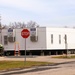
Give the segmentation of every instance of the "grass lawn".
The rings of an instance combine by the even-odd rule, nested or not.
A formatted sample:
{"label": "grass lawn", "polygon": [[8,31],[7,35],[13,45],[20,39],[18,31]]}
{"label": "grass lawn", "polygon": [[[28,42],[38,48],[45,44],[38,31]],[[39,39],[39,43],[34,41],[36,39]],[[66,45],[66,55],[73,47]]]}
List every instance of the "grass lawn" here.
{"label": "grass lawn", "polygon": [[0,70],[9,70],[17,68],[26,68],[34,66],[39,66],[44,65],[51,64],[53,63],[43,62],[39,62],[29,61],[23,62],[25,61],[0,61]]}
{"label": "grass lawn", "polygon": [[72,55],[65,56],[67,55],[64,55],[60,56],[55,56],[51,58],[58,58],[69,59],[74,59],[75,57],[75,55],[70,56]]}

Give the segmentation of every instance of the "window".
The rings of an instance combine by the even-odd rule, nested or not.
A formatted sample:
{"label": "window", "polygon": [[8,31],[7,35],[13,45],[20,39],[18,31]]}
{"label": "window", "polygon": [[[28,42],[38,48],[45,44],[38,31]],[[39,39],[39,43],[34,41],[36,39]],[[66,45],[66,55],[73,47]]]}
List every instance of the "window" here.
{"label": "window", "polygon": [[61,35],[59,35],[59,44],[61,44]]}
{"label": "window", "polygon": [[4,39],[4,45],[7,45],[8,43],[8,38],[5,34]]}
{"label": "window", "polygon": [[51,44],[53,44],[53,34],[51,34]]}
{"label": "window", "polygon": [[67,44],[67,35],[65,34],[64,40],[65,38],[65,44]]}

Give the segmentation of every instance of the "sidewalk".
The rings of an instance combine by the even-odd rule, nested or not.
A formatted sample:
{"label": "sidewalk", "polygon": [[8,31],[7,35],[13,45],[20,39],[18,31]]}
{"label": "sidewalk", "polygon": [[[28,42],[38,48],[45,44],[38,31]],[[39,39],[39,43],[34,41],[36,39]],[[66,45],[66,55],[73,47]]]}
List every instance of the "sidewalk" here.
{"label": "sidewalk", "polygon": [[[47,62],[60,63],[68,62],[73,61],[75,61],[75,59],[63,59],[51,58],[53,56],[27,56],[26,59],[26,61],[34,61]],[[2,60],[7,61],[25,61],[25,56],[9,56],[5,57],[0,57],[0,61],[4,61]]]}

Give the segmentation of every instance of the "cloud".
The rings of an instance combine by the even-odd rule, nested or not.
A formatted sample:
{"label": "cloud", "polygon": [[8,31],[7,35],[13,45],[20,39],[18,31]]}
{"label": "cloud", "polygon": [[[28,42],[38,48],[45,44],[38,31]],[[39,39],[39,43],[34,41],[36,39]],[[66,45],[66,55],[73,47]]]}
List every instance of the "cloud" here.
{"label": "cloud", "polygon": [[40,12],[44,10],[45,8],[45,7],[42,2],[41,2],[38,0],[14,0],[16,1],[12,0],[0,0],[0,5],[7,7],[17,8],[17,9],[30,11],[35,12],[39,12],[40,10]]}
{"label": "cloud", "polygon": [[56,22],[56,26],[58,24],[68,24],[68,23],[72,24],[70,23],[74,24],[75,22],[74,23],[75,17],[75,0],[0,0],[0,11],[3,17],[2,22],[4,19],[5,24],[7,22],[17,21],[21,21],[34,20],[40,23],[40,24],[44,24],[48,23],[49,24],[47,25],[52,24],[54,25]]}
{"label": "cloud", "polygon": [[49,0],[14,0],[16,1],[12,0],[0,0],[0,7],[1,5],[6,7],[10,7],[21,10],[28,11],[36,13],[40,13],[38,14],[43,13],[47,14],[52,13],[50,14],[54,13],[58,13],[60,10],[64,10],[65,8],[65,10],[69,8],[70,10],[70,8],[74,8],[75,4],[75,1],[73,0],[51,0],[53,1]]}

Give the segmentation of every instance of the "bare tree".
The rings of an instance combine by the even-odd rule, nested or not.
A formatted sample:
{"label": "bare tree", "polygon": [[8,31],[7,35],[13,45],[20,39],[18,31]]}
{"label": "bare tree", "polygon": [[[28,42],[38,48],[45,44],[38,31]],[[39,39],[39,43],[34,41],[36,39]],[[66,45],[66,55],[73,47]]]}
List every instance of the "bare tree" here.
{"label": "bare tree", "polygon": [[33,27],[39,27],[39,25],[35,22],[31,21],[26,24],[23,22],[24,23],[19,22],[9,23],[9,25],[2,25],[2,29],[6,29],[11,28],[13,29],[18,28],[23,28],[30,27],[28,28]]}
{"label": "bare tree", "polygon": [[15,23],[11,23],[7,26],[14,29],[15,28],[25,28],[26,26],[27,25],[23,22],[24,23],[18,22],[13,22]]}
{"label": "bare tree", "polygon": [[31,21],[27,23],[27,27],[30,27],[28,28],[33,27],[39,27],[39,25],[35,22]]}

